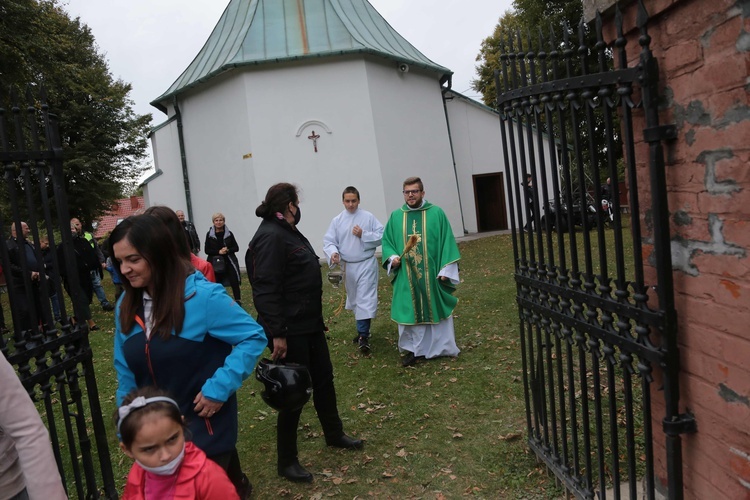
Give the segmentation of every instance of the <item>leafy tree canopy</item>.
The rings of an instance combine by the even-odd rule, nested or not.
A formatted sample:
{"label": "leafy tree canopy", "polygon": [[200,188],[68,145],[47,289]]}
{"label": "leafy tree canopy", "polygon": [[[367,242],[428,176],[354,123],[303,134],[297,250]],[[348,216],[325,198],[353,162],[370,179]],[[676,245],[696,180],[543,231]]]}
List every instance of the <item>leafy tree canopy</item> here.
{"label": "leafy tree canopy", "polygon": [[529,33],[534,40],[538,40],[540,30],[548,38],[551,26],[556,32],[556,36],[560,37],[562,27],[565,23],[574,28],[582,17],[582,5],[581,1],[561,0],[513,0],[513,10],[505,12],[500,18],[492,34],[483,40],[477,59],[480,64],[477,68],[477,78],[472,81],[472,88],[482,94],[484,103],[491,107],[496,108],[496,92],[494,78],[494,71],[500,68],[499,57],[502,39],[507,39],[509,34],[521,33],[524,40]]}
{"label": "leafy tree canopy", "polygon": [[0,97],[0,102],[7,101],[7,91],[14,87],[22,92],[27,85],[43,85],[47,92],[50,108],[58,117],[60,133],[63,144],[65,181],[70,213],[87,225],[111,208],[114,201],[133,191],[144,168],[141,164],[146,155],[147,135],[152,115],[136,115],[132,109],[133,103],[129,96],[131,84],[112,78],[105,58],[98,49],[90,29],[77,18],[72,20],[56,0],[0,0]]}

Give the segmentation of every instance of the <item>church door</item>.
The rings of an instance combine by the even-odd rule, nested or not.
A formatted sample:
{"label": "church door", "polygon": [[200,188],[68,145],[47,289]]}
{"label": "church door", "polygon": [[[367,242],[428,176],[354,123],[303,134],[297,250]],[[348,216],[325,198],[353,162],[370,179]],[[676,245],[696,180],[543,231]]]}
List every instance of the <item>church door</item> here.
{"label": "church door", "polygon": [[490,174],[474,175],[473,178],[476,212],[479,232],[491,231],[508,229],[503,177],[503,173],[492,173]]}

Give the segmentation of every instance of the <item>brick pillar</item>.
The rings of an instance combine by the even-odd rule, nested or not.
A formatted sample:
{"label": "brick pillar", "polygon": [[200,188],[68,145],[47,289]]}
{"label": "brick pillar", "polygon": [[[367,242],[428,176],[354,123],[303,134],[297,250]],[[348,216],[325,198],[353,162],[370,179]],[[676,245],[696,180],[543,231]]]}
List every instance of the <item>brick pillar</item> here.
{"label": "brick pillar", "polygon": [[[750,102],[750,0],[653,0],[644,2],[650,16],[648,27],[652,50],[659,61],[661,94],[664,98],[660,120],[662,124],[677,124],[678,140],[667,145],[667,177],[675,295],[678,318],[678,338],[681,354],[681,409],[695,414],[699,432],[682,437],[684,490],[685,498],[750,498],[750,255]],[[654,445],[658,476],[663,485],[666,480],[664,441],[661,423],[664,413],[664,399],[657,380],[653,393]],[[636,63],[639,52],[635,2],[621,2],[628,36],[628,54]],[[596,7],[605,11],[606,41],[616,38],[610,0],[583,0],[589,21]],[[637,163],[646,170],[648,149],[640,132],[645,124],[642,115],[636,117]],[[644,203],[650,200],[647,181],[639,185]],[[650,266],[648,255],[644,255],[645,266]]]}

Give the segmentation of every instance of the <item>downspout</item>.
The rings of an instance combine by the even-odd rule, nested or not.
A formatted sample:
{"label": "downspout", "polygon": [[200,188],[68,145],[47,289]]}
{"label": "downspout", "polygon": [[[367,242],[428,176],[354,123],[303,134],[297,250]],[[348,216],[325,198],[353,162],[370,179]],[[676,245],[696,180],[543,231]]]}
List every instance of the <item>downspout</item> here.
{"label": "downspout", "polygon": [[186,203],[186,207],[188,214],[188,220],[193,221],[194,219],[192,209],[192,204],[189,179],[188,174],[187,162],[184,142],[183,125],[182,119],[176,96],[173,97],[173,102],[177,124],[178,135],[184,186]]}
{"label": "downspout", "polygon": [[[447,100],[446,95],[447,91],[451,90],[452,84],[452,76],[448,76],[444,81],[441,81],[441,90],[446,123],[448,134],[454,173],[459,203],[459,207],[461,218],[463,233],[468,234],[465,224],[462,203],[457,169],[450,125],[447,109],[446,100]],[[447,80],[447,86],[442,88],[442,84]]]}

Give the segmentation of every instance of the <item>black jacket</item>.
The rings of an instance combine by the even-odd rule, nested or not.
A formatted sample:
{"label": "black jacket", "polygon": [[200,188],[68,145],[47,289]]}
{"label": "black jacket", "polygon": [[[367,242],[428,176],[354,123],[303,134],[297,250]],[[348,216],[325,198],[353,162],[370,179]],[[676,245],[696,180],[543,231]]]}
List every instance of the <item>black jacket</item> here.
{"label": "black jacket", "polygon": [[[89,241],[82,236],[73,235],[72,240],[77,273],[80,286],[88,303],[91,303],[93,295],[93,284],[91,278],[90,271],[95,270],[101,270],[101,266],[96,251]],[[71,284],[67,276],[67,271],[65,264],[63,249],[63,245],[57,246],[57,255],[60,266],[60,272],[64,286],[69,295],[72,295],[70,286]]]}
{"label": "black jacket", "polygon": [[186,235],[191,252],[197,255],[200,251],[200,240],[193,223],[189,221],[183,221],[182,225]]}
{"label": "black jacket", "polygon": [[276,219],[264,219],[249,245],[245,258],[246,267],[252,287],[254,304],[258,314],[258,322],[264,329],[269,338],[318,333],[325,329],[322,313],[322,282],[319,258],[307,239],[298,231],[285,221]]}
{"label": "black jacket", "polygon": [[[236,274],[238,283],[241,279],[240,269],[236,253],[240,250],[233,233],[225,226],[223,233],[219,233],[219,237],[210,237],[211,231],[207,232],[204,248],[208,262],[213,263],[212,257],[217,256],[224,257],[226,271],[223,273],[233,272]],[[227,254],[221,256],[218,251],[226,246],[228,250]]]}

